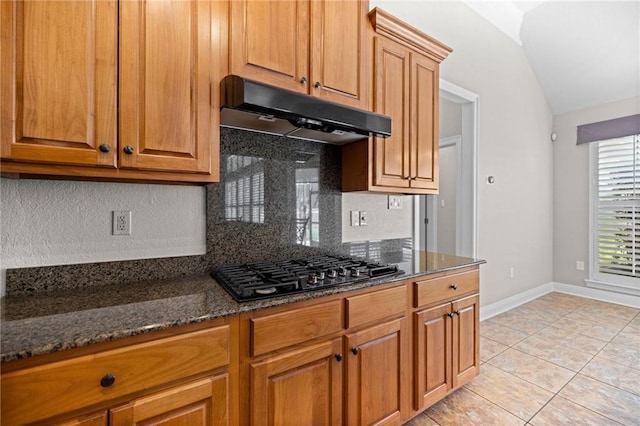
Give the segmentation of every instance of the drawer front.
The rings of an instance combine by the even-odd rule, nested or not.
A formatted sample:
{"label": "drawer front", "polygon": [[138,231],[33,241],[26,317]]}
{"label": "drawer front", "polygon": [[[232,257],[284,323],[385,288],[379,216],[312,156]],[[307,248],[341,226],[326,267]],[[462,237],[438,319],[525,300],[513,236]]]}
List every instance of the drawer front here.
{"label": "drawer front", "polygon": [[277,314],[251,319],[251,355],[256,356],[330,334],[342,330],[343,319],[342,314],[342,300],[336,300],[331,302],[292,310]]}
{"label": "drawer front", "polygon": [[[22,424],[58,415],[200,373],[227,365],[229,361],[229,325],[180,335],[88,355],[3,374],[1,384],[2,424]],[[100,381],[109,373],[116,378],[110,387],[102,387]]]}
{"label": "drawer front", "polygon": [[453,300],[462,295],[479,291],[479,271],[472,271],[467,272],[438,278],[415,282],[414,285],[414,307],[418,307],[432,304],[440,302],[445,302]]}
{"label": "drawer front", "polygon": [[393,288],[346,298],[347,324],[348,328],[405,313],[408,307],[407,302],[407,290],[405,285]]}

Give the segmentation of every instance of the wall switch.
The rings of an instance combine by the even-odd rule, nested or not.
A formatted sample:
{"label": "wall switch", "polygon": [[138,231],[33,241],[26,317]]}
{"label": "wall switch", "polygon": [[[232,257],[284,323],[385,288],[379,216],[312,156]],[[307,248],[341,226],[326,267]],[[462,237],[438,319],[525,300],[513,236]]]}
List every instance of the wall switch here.
{"label": "wall switch", "polygon": [[360,211],[359,220],[359,225],[362,226],[367,226],[368,213],[365,211]]}
{"label": "wall switch", "polygon": [[584,271],[585,266],[584,261],[576,261],[576,269],[582,271]]}
{"label": "wall switch", "polygon": [[360,226],[360,212],[358,211],[352,211],[350,212],[351,216],[351,226],[353,227]]}
{"label": "wall switch", "polygon": [[112,211],[112,235],[131,235],[131,211]]}
{"label": "wall switch", "polygon": [[509,272],[511,280],[512,279],[513,279],[515,275],[515,268],[513,267],[511,267]]}
{"label": "wall switch", "polygon": [[388,209],[394,209],[401,210],[402,208],[402,196],[400,195],[389,195],[388,198]]}
{"label": "wall switch", "polygon": [[441,199],[440,205],[441,203],[441,208],[444,208],[445,206],[445,199]]}

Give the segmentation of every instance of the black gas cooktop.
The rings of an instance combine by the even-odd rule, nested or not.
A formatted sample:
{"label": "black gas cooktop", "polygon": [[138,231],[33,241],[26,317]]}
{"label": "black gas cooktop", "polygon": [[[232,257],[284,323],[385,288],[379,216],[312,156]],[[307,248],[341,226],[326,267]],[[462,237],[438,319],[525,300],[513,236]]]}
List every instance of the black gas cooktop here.
{"label": "black gas cooktop", "polygon": [[396,265],[385,265],[344,256],[323,255],[306,258],[268,262],[250,263],[220,267],[210,274],[239,302],[275,297],[290,294],[316,290],[358,282],[370,280],[376,278],[404,274]]}

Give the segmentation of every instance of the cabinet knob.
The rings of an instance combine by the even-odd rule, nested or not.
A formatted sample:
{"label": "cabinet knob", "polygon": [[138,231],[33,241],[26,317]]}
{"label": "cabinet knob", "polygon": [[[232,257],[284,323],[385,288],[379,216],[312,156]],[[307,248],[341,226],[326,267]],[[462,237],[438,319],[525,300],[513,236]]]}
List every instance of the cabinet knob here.
{"label": "cabinet knob", "polygon": [[123,152],[126,154],[130,155],[134,153],[134,148],[130,146],[126,146],[123,148]]}
{"label": "cabinet knob", "polygon": [[453,312],[455,313],[455,314],[459,316],[461,315],[461,314],[460,310],[457,310]]}
{"label": "cabinet knob", "polygon": [[318,89],[322,87],[322,84],[321,83],[317,81],[318,82],[315,82],[314,86],[317,90]]}
{"label": "cabinet knob", "polygon": [[115,376],[111,374],[106,374],[100,381],[100,385],[105,388],[112,386],[115,382]]}
{"label": "cabinet knob", "polygon": [[457,290],[458,286],[455,284],[454,284],[450,286],[451,289],[456,290]]}
{"label": "cabinet knob", "polygon": [[301,84],[306,84],[307,82],[307,78],[303,76],[300,81]]}
{"label": "cabinet knob", "polygon": [[107,144],[102,144],[99,146],[99,150],[104,153],[108,153],[110,150],[110,146]]}
{"label": "cabinet knob", "polygon": [[339,362],[341,362],[343,359],[343,354],[341,353],[336,353],[335,355],[335,359]]}
{"label": "cabinet knob", "polygon": [[351,349],[351,352],[355,355],[356,355],[360,352],[360,348],[356,346]]}
{"label": "cabinet knob", "polygon": [[454,317],[454,313],[449,313],[446,315],[450,318],[453,318]]}

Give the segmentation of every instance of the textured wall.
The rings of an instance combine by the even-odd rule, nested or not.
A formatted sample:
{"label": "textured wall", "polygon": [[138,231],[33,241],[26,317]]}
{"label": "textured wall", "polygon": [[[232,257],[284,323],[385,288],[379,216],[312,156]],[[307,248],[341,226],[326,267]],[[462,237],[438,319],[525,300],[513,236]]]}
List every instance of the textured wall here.
{"label": "textured wall", "polygon": [[[588,278],[589,265],[588,241],[589,223],[589,185],[588,144],[576,146],[577,125],[601,121],[640,113],[640,96],[621,101],[554,116],[554,130],[559,138],[553,143],[554,153],[554,257],[553,280],[557,282],[584,286],[584,279]],[[575,264],[579,260],[585,262],[585,271],[578,271]]]}
{"label": "textured wall", "polygon": [[[552,281],[552,192],[552,145],[549,139],[552,126],[552,117],[542,91],[520,46],[460,1],[437,2],[387,1],[371,0],[370,5],[380,7],[453,48],[453,53],[441,64],[441,77],[479,95],[479,207],[478,256],[488,261],[481,269],[481,304],[486,305]],[[496,176],[496,183],[490,186],[485,183],[488,175]],[[509,279],[509,270],[512,266],[515,270],[515,278]]]}
{"label": "textured wall", "polygon": [[[1,292],[5,292],[4,277],[7,268],[53,265],[200,254],[206,250],[205,231],[206,208],[205,199],[205,189],[201,187],[34,180],[17,180],[1,178],[0,183],[0,221],[2,284]],[[132,236],[111,236],[111,210],[132,210]]]}
{"label": "textured wall", "polygon": [[[403,196],[403,208],[399,210],[388,210],[388,196],[384,194],[354,193],[342,193],[342,237],[345,242],[400,238],[411,238],[413,230],[413,196]],[[364,211],[368,212],[368,225],[364,227],[351,227],[349,213],[353,210]]]}

